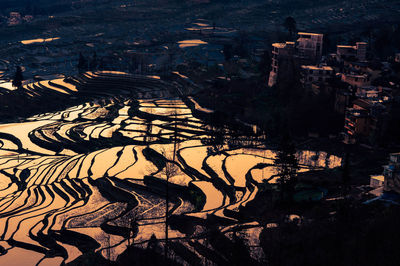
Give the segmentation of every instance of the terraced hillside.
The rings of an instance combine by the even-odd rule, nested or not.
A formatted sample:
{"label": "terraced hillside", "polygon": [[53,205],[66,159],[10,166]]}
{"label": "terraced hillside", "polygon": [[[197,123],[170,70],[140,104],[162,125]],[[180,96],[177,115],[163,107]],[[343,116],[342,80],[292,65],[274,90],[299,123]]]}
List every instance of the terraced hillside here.
{"label": "terraced hillside", "polygon": [[[162,248],[165,236],[166,180],[169,179],[169,214],[171,221],[169,230],[170,250],[181,263],[188,263],[195,258],[200,262],[218,249],[201,240],[204,235],[204,223],[213,220],[223,234],[229,235],[235,229],[242,228],[242,237],[252,245],[254,261],[259,260],[263,252],[257,247],[258,235],[262,228],[256,222],[248,221],[244,224],[238,218],[241,209],[254,199],[258,191],[257,184],[266,180],[272,183],[277,179],[274,163],[275,152],[258,148],[247,147],[248,140],[235,135],[240,144],[233,148],[215,141],[215,129],[198,117],[212,115],[212,110],[204,110],[191,98],[180,99],[174,95],[174,84],[165,82],[155,77],[142,77],[112,72],[85,73],[81,77],[38,82],[25,87],[26,92],[33,98],[53,94],[59,97],[76,97],[88,99],[86,103],[59,111],[32,116],[20,123],[0,125],[0,261],[1,265],[54,265],[72,262],[84,253],[94,252],[106,259],[115,260],[126,250],[127,244],[142,248],[147,246],[153,235],[159,240]],[[313,168],[337,167],[342,163],[340,158],[321,152],[303,151],[298,154],[303,172]],[[224,257],[213,256],[217,265]]]}

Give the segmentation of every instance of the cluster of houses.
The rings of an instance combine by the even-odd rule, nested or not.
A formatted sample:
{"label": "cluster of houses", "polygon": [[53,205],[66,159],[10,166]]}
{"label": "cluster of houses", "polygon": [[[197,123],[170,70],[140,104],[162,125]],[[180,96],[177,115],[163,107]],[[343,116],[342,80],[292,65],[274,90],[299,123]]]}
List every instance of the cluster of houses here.
{"label": "cluster of houses", "polygon": [[[337,45],[336,53],[322,56],[323,40],[323,34],[299,32],[297,40],[293,42],[277,43],[272,44],[272,61],[268,84],[271,87],[288,77],[293,77],[295,71],[300,72],[300,81],[305,89],[312,93],[317,95],[323,92],[332,94],[335,98],[334,110],[338,113],[344,115],[345,120],[343,132],[343,138],[346,143],[354,143],[359,141],[368,143],[382,135],[388,122],[388,115],[393,98],[392,89],[373,82],[381,77],[390,67],[386,63],[372,61],[368,61],[367,52],[368,43],[358,41],[354,46],[346,45]],[[396,54],[394,60],[400,61],[400,54]]]}
{"label": "cluster of houses", "polygon": [[399,204],[400,186],[400,153],[390,153],[388,164],[383,166],[383,173],[380,175],[370,175],[370,186],[373,190],[368,193],[378,197],[373,200],[380,199],[389,200],[395,203],[395,204]]}
{"label": "cluster of houses", "polygon": [[[368,60],[367,50],[368,43],[358,42],[354,45],[337,45],[336,53],[322,56],[323,34],[308,33],[300,32],[296,41],[272,44],[272,62],[268,85],[272,87],[288,77],[293,77],[295,71],[300,73],[300,81],[304,89],[312,94],[329,93],[335,97],[334,111],[344,116],[343,141],[352,144],[356,142],[371,143],[371,139],[381,136],[387,126],[392,106],[395,99],[394,90],[399,89],[399,85],[381,78],[392,71],[389,63]],[[370,186],[373,190],[368,193],[378,196],[371,201],[379,199],[398,204],[400,200],[400,153],[392,153],[389,157],[389,161],[381,175],[370,175]],[[400,63],[400,52],[393,57],[393,62]]]}
{"label": "cluster of houses", "polygon": [[19,25],[25,22],[30,22],[32,21],[34,17],[31,15],[26,15],[24,16],[22,15],[18,12],[11,12],[10,11],[9,16],[3,17],[1,18],[1,22],[9,26],[14,26]]}

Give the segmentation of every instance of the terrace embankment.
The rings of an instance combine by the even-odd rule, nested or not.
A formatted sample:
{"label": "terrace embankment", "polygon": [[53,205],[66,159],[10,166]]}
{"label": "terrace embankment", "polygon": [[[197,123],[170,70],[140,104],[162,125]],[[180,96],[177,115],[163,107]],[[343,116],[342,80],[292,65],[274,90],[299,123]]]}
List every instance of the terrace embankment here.
{"label": "terrace embankment", "polygon": [[[84,73],[79,77],[29,84],[18,93],[37,103],[51,100],[60,101],[58,110],[34,115],[15,123],[0,125],[0,245],[5,249],[0,258],[0,264],[6,264],[12,260],[27,266],[24,254],[30,254],[32,264],[42,263],[55,264],[78,262],[92,255],[103,261],[123,261],[129,250],[143,250],[148,246],[158,246],[153,251],[161,255],[165,242],[166,210],[166,188],[168,183],[169,253],[183,263],[189,263],[206,258],[218,262],[227,260],[226,254],[219,254],[220,250],[216,239],[225,240],[232,237],[231,232],[240,230],[244,223],[256,233],[241,236],[245,242],[258,239],[260,224],[250,218],[242,219],[241,210],[254,200],[259,190],[258,185],[266,180],[273,185],[277,173],[273,163],[276,153],[262,148],[256,138],[249,140],[238,131],[224,127],[223,138],[215,137],[221,133],[220,129],[207,123],[193,114],[202,110],[199,106],[188,105],[178,97],[174,96],[175,86],[158,79],[112,72]],[[298,154],[303,171],[338,167],[341,163],[341,159],[331,154],[303,151]],[[209,236],[209,228],[219,228],[221,232],[208,245],[202,240]],[[227,144],[235,139],[235,146]],[[17,260],[14,254],[21,254]]]}

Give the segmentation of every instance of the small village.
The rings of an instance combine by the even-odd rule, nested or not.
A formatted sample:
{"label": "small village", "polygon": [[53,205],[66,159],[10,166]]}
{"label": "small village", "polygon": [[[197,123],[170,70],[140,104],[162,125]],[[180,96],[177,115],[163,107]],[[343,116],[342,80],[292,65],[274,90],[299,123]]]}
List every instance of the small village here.
{"label": "small village", "polygon": [[400,126],[400,2],[393,0],[330,1],[252,0],[235,1],[213,0],[166,1],[49,0],[0,3],[0,217],[0,266],[14,259],[22,265],[247,265],[400,265],[397,241],[400,236]]}

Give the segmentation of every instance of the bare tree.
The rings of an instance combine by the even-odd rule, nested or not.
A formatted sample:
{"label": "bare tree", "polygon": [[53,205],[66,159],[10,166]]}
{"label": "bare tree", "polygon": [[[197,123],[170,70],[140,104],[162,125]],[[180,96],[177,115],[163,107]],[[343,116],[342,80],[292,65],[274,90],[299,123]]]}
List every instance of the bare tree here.
{"label": "bare tree", "polygon": [[289,16],[289,17],[286,18],[283,24],[283,25],[289,32],[291,38],[293,37],[293,33],[295,32],[297,27],[296,26],[297,23],[296,22],[294,18]]}
{"label": "bare tree", "polygon": [[22,87],[22,82],[24,79],[22,72],[22,70],[20,66],[18,66],[17,65],[16,70],[12,83],[13,86],[19,89]]}

